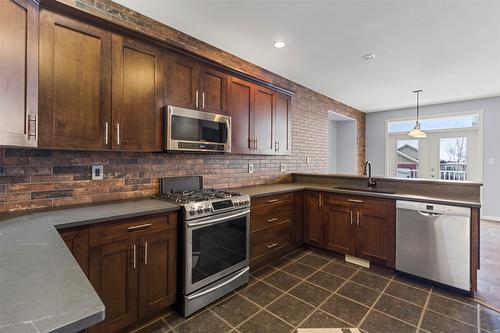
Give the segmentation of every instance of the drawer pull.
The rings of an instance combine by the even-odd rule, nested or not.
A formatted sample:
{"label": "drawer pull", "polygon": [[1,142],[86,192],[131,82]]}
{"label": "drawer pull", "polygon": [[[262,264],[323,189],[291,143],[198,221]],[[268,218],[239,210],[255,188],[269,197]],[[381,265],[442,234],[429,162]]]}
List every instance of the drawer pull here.
{"label": "drawer pull", "polygon": [[268,219],[267,222],[270,223],[274,222],[278,220],[278,218],[270,218],[272,219]]}
{"label": "drawer pull", "polygon": [[267,248],[270,249],[275,247],[279,244],[278,243],[275,243],[267,245]]}
{"label": "drawer pull", "polygon": [[152,225],[151,223],[148,223],[146,224],[139,225],[128,227],[128,229],[126,230],[131,231],[135,231],[148,228]]}
{"label": "drawer pull", "polygon": [[268,200],[267,203],[277,203],[282,201],[278,199],[270,199],[272,200]]}
{"label": "drawer pull", "polygon": [[348,202],[359,203],[363,203],[363,201],[361,200],[351,199],[347,199]]}

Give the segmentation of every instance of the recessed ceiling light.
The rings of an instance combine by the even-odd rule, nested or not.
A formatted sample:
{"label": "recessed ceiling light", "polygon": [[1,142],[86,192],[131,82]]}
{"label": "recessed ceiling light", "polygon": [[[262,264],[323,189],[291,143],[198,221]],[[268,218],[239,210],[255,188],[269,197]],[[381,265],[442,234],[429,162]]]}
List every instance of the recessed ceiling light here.
{"label": "recessed ceiling light", "polygon": [[273,47],[279,48],[283,48],[285,46],[285,42],[281,41],[276,41],[273,45],[275,46]]}
{"label": "recessed ceiling light", "polygon": [[375,54],[364,54],[362,58],[367,61],[372,60],[376,59],[375,58]]}

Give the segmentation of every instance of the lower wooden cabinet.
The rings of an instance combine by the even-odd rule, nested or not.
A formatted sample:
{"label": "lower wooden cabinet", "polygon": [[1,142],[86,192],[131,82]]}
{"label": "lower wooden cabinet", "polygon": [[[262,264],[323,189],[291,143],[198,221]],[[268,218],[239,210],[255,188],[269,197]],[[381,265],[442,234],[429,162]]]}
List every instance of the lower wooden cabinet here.
{"label": "lower wooden cabinet", "polygon": [[352,196],[326,193],[322,192],[306,192],[305,198],[306,206],[305,218],[306,222],[306,243],[339,253],[363,258],[394,269],[395,261],[395,201],[390,199],[382,199],[360,196]]}
{"label": "lower wooden cabinet", "polygon": [[75,259],[84,273],[88,276],[88,250],[89,232],[88,228],[75,227],[77,228],[71,228],[60,230],[59,232],[63,240]]}

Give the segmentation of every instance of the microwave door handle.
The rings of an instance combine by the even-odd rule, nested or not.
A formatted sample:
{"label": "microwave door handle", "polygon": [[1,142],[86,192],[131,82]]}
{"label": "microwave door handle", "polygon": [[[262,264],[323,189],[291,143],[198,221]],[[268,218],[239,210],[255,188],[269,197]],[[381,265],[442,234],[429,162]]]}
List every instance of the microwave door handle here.
{"label": "microwave door handle", "polygon": [[218,218],[209,220],[204,222],[200,222],[192,225],[189,225],[189,227],[195,227],[213,224],[223,221],[229,220],[238,217],[243,216],[249,213],[250,211],[249,209],[242,212],[235,214]]}

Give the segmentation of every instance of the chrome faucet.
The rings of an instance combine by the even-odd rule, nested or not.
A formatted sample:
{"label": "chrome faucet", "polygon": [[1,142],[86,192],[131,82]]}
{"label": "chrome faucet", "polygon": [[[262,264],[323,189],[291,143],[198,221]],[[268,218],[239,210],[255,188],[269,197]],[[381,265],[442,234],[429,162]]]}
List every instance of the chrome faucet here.
{"label": "chrome faucet", "polygon": [[366,161],[365,164],[364,174],[367,175],[368,175],[368,188],[371,188],[376,186],[376,182],[372,177],[372,165],[370,161]]}

